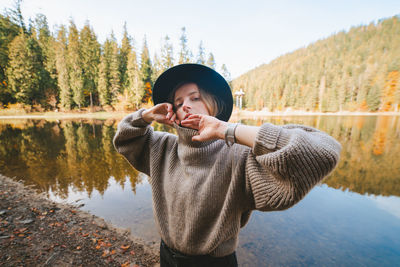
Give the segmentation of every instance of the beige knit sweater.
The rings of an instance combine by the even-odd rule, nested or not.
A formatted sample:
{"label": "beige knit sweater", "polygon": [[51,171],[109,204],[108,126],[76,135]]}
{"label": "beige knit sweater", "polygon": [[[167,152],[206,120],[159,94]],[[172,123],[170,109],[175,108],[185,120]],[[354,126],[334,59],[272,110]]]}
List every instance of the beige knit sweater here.
{"label": "beige knit sweater", "polygon": [[239,230],[247,223],[252,210],[270,211],[287,209],[297,203],[324,177],[333,170],[339,159],[341,145],[329,135],[310,127],[295,125],[276,126],[268,123],[263,124],[260,128],[253,148],[237,144],[228,147],[223,140],[215,140],[204,142],[194,142],[190,140],[197,131],[175,125],[178,136],[169,133],[154,131],[152,127],[141,118],[142,109],[127,116],[120,122],[114,141],[115,148],[138,170],[148,175],[152,191],[153,207],[156,223],[161,237],[168,246],[185,254],[194,255],[210,254],[218,257],[232,253],[237,247]]}

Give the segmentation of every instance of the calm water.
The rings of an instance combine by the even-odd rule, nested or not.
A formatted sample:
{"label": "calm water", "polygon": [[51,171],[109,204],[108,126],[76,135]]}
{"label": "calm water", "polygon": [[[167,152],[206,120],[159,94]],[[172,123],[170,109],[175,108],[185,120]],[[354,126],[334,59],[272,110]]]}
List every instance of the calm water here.
{"label": "calm water", "polygon": [[[260,120],[241,120],[247,125],[261,125],[264,121],[277,124],[298,123],[312,126],[327,132],[341,142],[343,149],[339,166],[322,184],[316,187],[298,204],[289,210],[278,212],[254,212],[247,226],[241,231],[238,256],[240,266],[398,266],[400,259],[400,116],[369,116],[357,117],[331,116],[303,117],[271,117]],[[119,227],[130,228],[133,234],[149,242],[158,242],[159,238],[153,220],[151,204],[151,192],[145,175],[137,172],[113,149],[112,140],[118,122],[113,120],[65,120],[50,122],[42,120],[1,120],[0,125],[0,173],[35,186],[39,190],[47,193],[49,198],[57,201],[85,205],[82,209],[102,217]],[[159,130],[169,130],[161,125],[154,125]]]}

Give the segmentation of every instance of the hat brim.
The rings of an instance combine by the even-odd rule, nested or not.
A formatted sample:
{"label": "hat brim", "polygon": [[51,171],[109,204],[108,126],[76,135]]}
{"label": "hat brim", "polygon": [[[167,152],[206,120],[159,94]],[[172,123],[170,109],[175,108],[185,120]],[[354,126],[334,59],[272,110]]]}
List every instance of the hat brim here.
{"label": "hat brim", "polygon": [[231,115],[233,107],[233,98],[229,84],[226,81],[218,72],[206,66],[198,64],[182,64],[173,67],[167,70],[160,75],[156,81],[153,88],[152,98],[155,105],[161,103],[169,102],[168,98],[172,91],[175,89],[177,85],[183,82],[194,82],[201,88],[217,97],[219,101],[224,103],[222,109],[216,117],[221,120],[228,121]]}

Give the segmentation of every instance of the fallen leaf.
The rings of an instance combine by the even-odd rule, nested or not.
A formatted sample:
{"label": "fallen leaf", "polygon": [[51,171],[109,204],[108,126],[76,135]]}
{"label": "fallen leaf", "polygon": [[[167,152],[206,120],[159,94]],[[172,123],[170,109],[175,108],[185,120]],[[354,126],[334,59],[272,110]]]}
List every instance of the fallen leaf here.
{"label": "fallen leaf", "polygon": [[88,233],[84,234],[82,234],[82,237],[86,237],[90,234]]}
{"label": "fallen leaf", "polygon": [[116,253],[116,250],[112,250],[111,252],[111,256],[112,255]]}
{"label": "fallen leaf", "polygon": [[129,262],[124,262],[126,263],[121,264],[121,267],[129,267]]}
{"label": "fallen leaf", "polygon": [[70,210],[72,214],[73,212],[74,214],[78,211],[74,210]]}
{"label": "fallen leaf", "polygon": [[98,245],[97,244],[96,249],[100,249],[101,247],[102,246]]}
{"label": "fallen leaf", "polygon": [[124,250],[126,250],[130,248],[130,245],[122,245],[120,248]]}
{"label": "fallen leaf", "polygon": [[102,257],[106,257],[109,253],[109,250],[104,250],[102,256]]}

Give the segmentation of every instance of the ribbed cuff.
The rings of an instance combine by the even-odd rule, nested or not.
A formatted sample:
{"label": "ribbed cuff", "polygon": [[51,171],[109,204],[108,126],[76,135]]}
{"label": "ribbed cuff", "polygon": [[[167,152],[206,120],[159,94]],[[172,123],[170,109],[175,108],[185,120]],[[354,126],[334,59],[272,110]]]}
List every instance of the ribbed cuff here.
{"label": "ribbed cuff", "polygon": [[261,126],[257,135],[255,141],[253,149],[253,153],[256,155],[261,155],[270,152],[275,151],[285,146],[289,142],[290,136],[287,130],[280,126],[278,126],[268,123]]}
{"label": "ribbed cuff", "polygon": [[147,122],[143,119],[142,114],[145,110],[144,108],[141,109],[131,114],[130,121],[131,125],[137,127],[145,127],[151,124]]}

